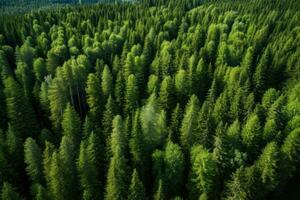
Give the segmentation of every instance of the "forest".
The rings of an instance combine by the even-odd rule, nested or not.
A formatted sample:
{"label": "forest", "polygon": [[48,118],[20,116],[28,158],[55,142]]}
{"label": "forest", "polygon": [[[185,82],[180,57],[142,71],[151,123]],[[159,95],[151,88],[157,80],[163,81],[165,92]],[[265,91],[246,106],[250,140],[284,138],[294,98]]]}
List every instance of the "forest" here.
{"label": "forest", "polygon": [[19,13],[0,12],[0,199],[7,200],[221,200],[298,200],[300,194],[300,0],[142,0],[135,2],[63,5],[45,9],[34,9]]}

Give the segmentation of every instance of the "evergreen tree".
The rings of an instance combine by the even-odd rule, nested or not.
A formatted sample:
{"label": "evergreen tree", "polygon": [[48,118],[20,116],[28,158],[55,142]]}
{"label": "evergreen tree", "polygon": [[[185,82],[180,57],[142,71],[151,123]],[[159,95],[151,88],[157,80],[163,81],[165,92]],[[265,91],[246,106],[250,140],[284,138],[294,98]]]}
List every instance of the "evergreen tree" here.
{"label": "evergreen tree", "polygon": [[2,188],[1,195],[1,199],[10,200],[20,200],[22,199],[19,194],[14,190],[16,189],[12,187],[8,182],[4,182]]}
{"label": "evergreen tree", "polygon": [[127,171],[128,173],[128,168],[126,163],[126,159],[124,156],[124,154],[119,146],[117,146],[114,151],[114,154],[110,161],[110,163],[108,171],[106,188],[105,199],[108,200],[121,200],[126,199],[128,192],[128,187],[127,189],[128,181],[128,177]]}
{"label": "evergreen tree", "polygon": [[146,196],[144,187],[142,183],[139,178],[137,170],[134,169],[132,176],[131,182],[129,190],[129,193],[128,200],[142,200],[146,199]]}
{"label": "evergreen tree", "polygon": [[102,73],[102,85],[101,83],[102,89],[104,96],[108,97],[112,92],[113,88],[113,78],[110,70],[108,66],[106,64]]}
{"label": "evergreen tree", "polygon": [[267,75],[269,72],[269,68],[272,62],[271,53],[269,48],[267,48],[261,58],[253,76],[254,84],[255,82],[255,87],[256,95],[258,95],[258,97],[261,97],[266,89],[269,87],[269,81],[267,77]]}
{"label": "evergreen tree", "polygon": [[37,190],[34,200],[48,200],[49,198],[49,196],[46,189],[44,188],[42,187],[44,186],[38,185],[37,188]]}
{"label": "evergreen tree", "polygon": [[[5,87],[4,91],[6,99],[6,106],[8,118],[11,124],[12,125],[13,125],[17,135],[20,137],[24,138],[27,136],[33,135],[37,133],[38,131],[38,124],[35,117],[33,109],[25,95],[18,84],[12,77],[8,77],[4,82]],[[31,130],[30,133],[26,130]]]}
{"label": "evergreen tree", "polygon": [[[190,198],[192,199],[196,198],[197,200],[200,196],[207,195],[209,199],[210,198],[215,198],[215,195],[219,193],[215,192],[218,191],[218,183],[217,185],[219,173],[218,171],[217,162],[212,153],[209,152],[200,145],[197,146],[194,146],[191,150],[191,166],[190,179],[192,182],[189,189],[190,191]],[[194,191],[196,187],[197,192],[192,192]]]}
{"label": "evergreen tree", "polygon": [[27,138],[24,144],[25,160],[26,166],[27,164],[26,170],[32,181],[37,183],[41,183],[43,179],[42,180],[43,175],[42,168],[42,156],[41,151],[39,147],[36,143],[32,138]]}
{"label": "evergreen tree", "polygon": [[79,157],[77,165],[77,167],[81,182],[81,186],[83,190],[83,195],[82,199],[87,200],[100,198],[99,188],[100,186],[99,181],[97,181],[97,173],[96,168],[93,162],[89,158],[87,150],[85,147],[83,141],[80,145],[80,150]]}
{"label": "evergreen tree", "polygon": [[165,199],[164,195],[164,191],[163,186],[164,188],[162,180],[159,180],[159,182],[157,190],[154,195],[154,200],[163,200]]}
{"label": "evergreen tree", "polygon": [[275,189],[278,184],[279,176],[279,164],[280,156],[279,149],[276,143],[274,142],[270,142],[264,149],[257,162],[257,165],[259,170],[261,174],[261,180],[265,190],[267,191],[271,191]]}
{"label": "evergreen tree", "polygon": [[184,174],[184,158],[180,148],[178,145],[171,142],[168,142],[167,146],[166,147],[164,158],[165,167],[164,178],[164,183],[168,185],[164,192],[165,192],[166,197],[170,198],[180,194],[181,192],[182,185]]}
{"label": "evergreen tree", "polygon": [[138,110],[135,113],[133,121],[131,136],[130,143],[130,150],[132,157],[133,166],[134,166],[136,171],[140,173],[141,178],[144,178],[141,180],[144,180],[148,166],[146,162],[146,150],[144,138],[141,127],[140,120],[140,114]]}
{"label": "evergreen tree", "polygon": [[78,115],[74,109],[70,104],[67,104],[67,106],[64,112],[62,122],[63,135],[69,137],[72,141],[75,146],[79,145],[79,141],[81,137],[81,121]]}
{"label": "evergreen tree", "polygon": [[126,100],[125,109],[126,113],[131,113],[137,108],[139,101],[138,103],[138,98],[139,94],[137,82],[135,77],[132,73],[128,78],[126,87],[125,102]]}
{"label": "evergreen tree", "polygon": [[183,147],[186,151],[189,150],[189,147],[196,143],[197,143],[197,136],[196,136],[198,133],[197,120],[199,109],[199,102],[196,96],[194,95],[193,95],[186,106],[185,113],[182,121],[181,132],[180,140]]}
{"label": "evergreen tree", "polygon": [[260,120],[256,114],[252,114],[247,120],[242,130],[242,141],[246,148],[249,153],[250,158],[255,158],[252,156],[256,156],[258,152],[261,142],[261,136],[260,138],[261,132]]}
{"label": "evergreen tree", "polygon": [[91,119],[91,120],[94,124],[99,126],[103,110],[103,98],[101,86],[101,83],[97,75],[92,73],[88,75],[87,84],[86,82],[87,87],[86,88],[87,98],[87,102],[90,110],[89,111]]}

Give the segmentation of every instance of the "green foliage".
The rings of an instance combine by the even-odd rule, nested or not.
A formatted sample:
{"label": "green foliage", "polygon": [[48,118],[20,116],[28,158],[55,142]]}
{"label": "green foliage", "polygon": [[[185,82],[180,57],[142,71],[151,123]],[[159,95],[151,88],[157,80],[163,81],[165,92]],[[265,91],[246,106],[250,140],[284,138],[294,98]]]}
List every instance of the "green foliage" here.
{"label": "green foliage", "polygon": [[188,148],[197,142],[198,126],[198,121],[197,121],[199,109],[199,102],[196,96],[194,94],[190,99],[186,107],[185,113],[182,122],[181,131],[181,135],[180,140],[181,138],[181,143],[185,150],[188,150]]}
{"label": "green foliage", "polygon": [[41,182],[43,176],[42,171],[42,156],[41,151],[39,147],[36,143],[32,138],[27,138],[24,144],[24,148],[25,156],[24,155],[25,162],[27,165],[26,170],[32,181],[39,183]]}
{"label": "green foliage", "polygon": [[43,199],[47,200],[78,199],[240,199],[292,199],[290,189],[296,188],[299,174],[300,74],[300,37],[299,0],[261,0],[239,1],[190,0],[146,0],[116,3],[109,0],[95,5],[82,6],[64,5],[57,6],[58,1],[51,1],[51,5],[44,7],[39,6],[50,1],[44,0],[28,7],[24,5],[32,1],[12,0],[9,8],[1,6],[0,22],[0,180],[2,199]]}
{"label": "green foliage", "polygon": [[63,135],[68,137],[72,140],[75,145],[78,145],[81,137],[81,121],[78,115],[74,109],[69,103],[64,111],[62,122],[62,125]]}
{"label": "green foliage", "polygon": [[[191,165],[192,167],[190,173],[191,188],[189,188],[190,194],[190,198],[192,199],[196,199],[201,196],[202,199],[204,194],[208,196],[210,198],[214,198],[215,195],[219,188],[217,183],[218,179],[219,173],[217,165],[217,162],[212,153],[209,152],[200,145],[196,146],[194,146],[191,150]],[[194,191],[192,190],[196,190],[196,194]]]}
{"label": "green foliage", "polygon": [[136,170],[134,170],[132,175],[131,184],[130,184],[128,200],[142,200],[146,198],[144,186],[143,185],[139,178],[138,174]]}
{"label": "green foliage", "polygon": [[14,190],[16,189],[12,187],[10,183],[4,182],[2,187],[1,194],[1,199],[14,200],[20,200],[22,199],[19,194]]}
{"label": "green foliage", "polygon": [[82,199],[86,200],[90,200],[96,198],[100,198],[99,187],[99,181],[97,181],[97,174],[96,167],[88,155],[91,152],[86,151],[89,150],[85,147],[83,141],[80,145],[80,150],[79,157],[77,165],[78,171],[80,178],[81,182],[81,186],[83,190],[83,195]]}
{"label": "green foliage", "polygon": [[113,78],[109,68],[106,64],[102,73],[102,85],[101,83],[103,93],[106,97],[110,95],[112,93],[113,85]]}

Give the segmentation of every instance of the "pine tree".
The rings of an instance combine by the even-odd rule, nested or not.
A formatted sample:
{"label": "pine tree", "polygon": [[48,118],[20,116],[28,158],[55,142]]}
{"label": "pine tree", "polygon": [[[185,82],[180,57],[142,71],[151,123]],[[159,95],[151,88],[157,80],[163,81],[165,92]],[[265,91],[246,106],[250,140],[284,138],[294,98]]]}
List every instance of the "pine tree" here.
{"label": "pine tree", "polygon": [[247,120],[242,130],[242,141],[245,146],[246,146],[247,152],[249,152],[250,159],[257,155],[260,146],[261,140],[261,136],[260,138],[261,132],[261,128],[260,121],[257,115],[256,114],[252,114]]}
{"label": "pine tree", "polygon": [[122,120],[121,116],[117,115],[113,120],[112,128],[113,126],[113,128],[111,136],[110,150],[111,150],[113,156],[118,150],[118,147],[121,152],[126,152],[127,144],[127,139],[126,132],[124,126],[123,120]]}
{"label": "pine tree", "polygon": [[64,110],[66,106],[68,101],[68,98],[67,93],[68,95],[67,89],[63,80],[58,76],[52,80],[48,91],[48,96],[50,107],[51,116],[50,117],[53,126],[56,131],[59,131],[61,128],[61,121],[63,116]]}
{"label": "pine tree", "polygon": [[259,183],[258,174],[256,168],[253,166],[249,167],[241,167],[233,174],[232,178],[227,184],[227,194],[225,198],[223,198],[227,200],[246,199],[252,199],[261,198],[259,191],[259,186],[258,181]]}
{"label": "pine tree", "polygon": [[22,62],[18,62],[17,64],[17,68],[16,68],[15,72],[17,79],[21,84],[23,88],[24,92],[25,95],[27,99],[31,100],[32,96],[32,93],[34,85],[34,79],[33,75],[32,70],[26,63]]}
{"label": "pine tree", "polygon": [[175,87],[177,94],[178,101],[182,104],[184,104],[186,102],[186,98],[188,94],[189,90],[188,83],[188,76],[185,70],[181,69],[182,70],[179,70],[175,76]]}
{"label": "pine tree", "polygon": [[132,175],[132,177],[131,182],[129,190],[129,193],[128,200],[142,200],[146,199],[146,196],[144,187],[142,182],[140,181],[137,170],[135,168]]}
{"label": "pine tree", "polygon": [[165,196],[168,198],[181,194],[182,190],[181,191],[183,181],[184,173],[184,157],[180,147],[178,145],[171,142],[168,142],[165,150],[164,161],[165,167],[164,176],[164,183],[169,186],[165,189]]}
{"label": "pine tree", "polygon": [[113,88],[113,78],[110,70],[108,66],[106,64],[102,73],[102,82],[101,84],[103,93],[105,97],[107,97],[112,94]]}
{"label": "pine tree", "polygon": [[100,189],[100,183],[97,179],[98,177],[95,165],[94,164],[90,158],[89,158],[87,150],[83,142],[81,142],[80,147],[79,160],[78,158],[77,167],[78,171],[81,182],[81,186],[83,190],[83,198],[81,199],[87,200],[96,199],[100,198],[99,187]]}
{"label": "pine tree", "polygon": [[125,100],[126,101],[125,108],[126,113],[133,113],[134,111],[137,107],[139,103],[138,100],[139,94],[137,82],[135,77],[132,73],[128,78],[126,87]]}
{"label": "pine tree", "polygon": [[300,151],[299,145],[300,143],[299,137],[300,135],[300,128],[296,128],[296,129],[289,133],[289,134],[284,141],[284,142],[281,148],[282,154],[283,152],[284,159],[286,162],[287,163],[284,171],[286,172],[286,175],[285,176],[289,177],[294,171],[298,167],[296,167],[300,160],[298,156]]}
{"label": "pine tree", "polygon": [[198,134],[197,125],[198,122],[197,121],[199,109],[199,101],[195,95],[192,95],[187,105],[186,106],[185,113],[182,121],[181,130],[181,137],[180,135],[181,144],[186,152],[187,151],[188,151],[190,147],[191,146],[197,142],[196,139],[197,138],[196,135]]}
{"label": "pine tree", "polygon": [[25,160],[26,165],[27,165],[26,169],[27,173],[30,177],[33,182],[37,183],[41,183],[43,179],[42,164],[42,156],[41,151],[39,147],[36,143],[32,138],[27,138],[24,144]]}
{"label": "pine tree", "polygon": [[111,138],[111,149],[112,155],[109,166],[107,177],[106,189],[105,198],[107,200],[111,200],[126,199],[127,195],[127,187],[129,180],[127,173],[128,169],[127,164],[127,160],[125,156],[126,148],[126,137],[124,133],[123,126],[122,118],[119,116],[115,116],[113,123],[113,130]]}
{"label": "pine tree", "polygon": [[145,177],[147,169],[149,168],[146,162],[146,146],[145,148],[146,143],[145,143],[140,122],[140,114],[138,110],[135,113],[133,121],[131,136],[130,141],[130,153],[131,151],[133,165],[135,169],[139,174],[143,181]]}
{"label": "pine tree", "polygon": [[106,188],[105,199],[108,200],[121,200],[126,199],[128,191],[127,185],[128,185],[128,177],[127,171],[128,173],[128,168],[126,163],[126,159],[123,152],[119,146],[116,146],[114,150],[114,154],[110,161],[109,169],[108,171]]}
{"label": "pine tree", "polygon": [[167,110],[165,111],[169,111],[174,108],[175,100],[174,87],[173,82],[170,76],[166,76],[163,80],[161,84],[160,90],[159,93],[159,98],[161,106],[161,108]]}
{"label": "pine tree", "polygon": [[179,104],[177,104],[172,113],[171,118],[170,124],[169,127],[170,132],[169,133],[169,140],[170,140],[175,143],[179,143],[180,132],[180,128],[183,116],[183,112]]}
{"label": "pine tree", "polygon": [[34,200],[48,200],[49,198],[48,191],[41,185],[39,185],[38,184],[37,189]]}
{"label": "pine tree", "polygon": [[45,144],[45,148],[43,154],[43,173],[48,187],[50,188],[52,175],[51,172],[51,166],[52,156],[55,151],[55,146],[51,143],[46,141]]}
{"label": "pine tree", "polygon": [[100,79],[98,78],[96,74],[91,74],[93,73],[89,74],[86,85],[87,85],[86,89],[87,97],[87,102],[90,109],[89,111],[91,119],[93,123],[99,126],[101,121],[101,118],[103,110],[103,96],[102,92]]}
{"label": "pine tree", "polygon": [[[11,124],[12,125],[13,125],[15,130],[18,137],[25,138],[26,136],[35,135],[38,131],[38,124],[35,117],[33,109],[25,95],[18,84],[12,77],[8,77],[4,82],[5,87],[4,91],[6,99],[6,105],[8,118]],[[30,134],[28,131],[26,130],[30,130]]]}
{"label": "pine tree", "polygon": [[76,147],[77,145],[78,147],[81,136],[81,121],[78,115],[74,109],[70,104],[67,104],[67,106],[64,112],[62,122],[63,135],[69,137],[73,142]]}
{"label": "pine tree", "polygon": [[122,71],[120,70],[117,75],[114,91],[114,95],[116,103],[116,104],[118,108],[119,113],[122,113],[121,107],[122,109],[125,103],[125,89],[126,89],[124,76]]}
{"label": "pine tree", "polygon": [[217,162],[212,153],[209,152],[200,145],[196,146],[194,146],[191,150],[191,166],[190,179],[192,182],[193,187],[189,187],[190,193],[191,192],[196,189],[192,188],[197,187],[197,191],[196,196],[192,197],[193,198],[198,198],[204,194],[208,196],[210,198],[214,198],[217,193],[218,189],[218,181],[219,173],[217,165]]}
{"label": "pine tree", "polygon": [[19,194],[14,190],[16,189],[12,187],[12,185],[7,182],[4,182],[2,188],[1,195],[1,199],[10,200],[20,200],[22,199]]}
{"label": "pine tree", "polygon": [[40,82],[41,82],[45,79],[44,78],[47,74],[46,64],[43,58],[38,58],[34,61],[33,66],[33,70],[35,75],[35,79],[39,81]]}
{"label": "pine tree", "polygon": [[267,77],[267,74],[270,73],[268,68],[269,68],[272,62],[271,53],[269,48],[267,48],[261,58],[253,76],[253,78],[255,86],[255,90],[257,97],[261,97],[266,89],[269,87],[269,81]]}
{"label": "pine tree", "polygon": [[105,110],[103,114],[102,124],[103,128],[104,139],[106,140],[106,145],[109,146],[109,139],[112,129],[112,123],[114,116],[116,113],[114,100],[113,99],[110,95],[105,106]]}
{"label": "pine tree", "polygon": [[[105,181],[107,171],[108,167],[108,158],[105,157],[106,153],[105,145],[103,140],[101,137],[101,132],[97,134],[93,132],[92,132],[87,140],[86,145],[87,151],[87,155],[90,162],[95,166],[97,173],[97,178],[100,182],[100,186],[103,186]],[[101,187],[100,192],[103,193],[103,187]]]}
{"label": "pine tree", "polygon": [[73,142],[68,136],[63,136],[60,146],[59,151],[52,154],[50,170],[50,190],[53,198],[58,200],[67,199],[67,200],[72,199],[78,199],[78,196],[75,197],[74,194],[77,190],[77,177],[75,159],[75,147]]}
{"label": "pine tree", "polygon": [[261,174],[261,179],[263,186],[266,191],[272,191],[275,189],[279,182],[279,166],[280,156],[279,149],[276,143],[275,142],[271,142],[265,147],[257,162],[257,166]]}
{"label": "pine tree", "polygon": [[159,180],[159,182],[157,190],[154,195],[154,198],[152,199],[157,200],[165,200],[164,191],[163,187],[164,187],[162,180]]}

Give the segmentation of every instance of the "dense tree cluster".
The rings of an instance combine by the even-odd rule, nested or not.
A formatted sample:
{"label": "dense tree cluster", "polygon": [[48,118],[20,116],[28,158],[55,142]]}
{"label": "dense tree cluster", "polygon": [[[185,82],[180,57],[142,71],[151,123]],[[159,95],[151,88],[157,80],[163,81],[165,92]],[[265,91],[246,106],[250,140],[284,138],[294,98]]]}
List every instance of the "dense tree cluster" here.
{"label": "dense tree cluster", "polygon": [[278,199],[299,179],[300,167],[300,9],[298,0],[275,0],[226,1],[222,2],[194,0],[145,0],[134,4],[106,4],[79,6],[65,6],[45,11],[33,11],[25,14],[15,15],[0,14],[0,191],[2,200],[34,199],[39,200],[86,200],[103,199],[107,200],[180,199],[202,200],[209,199],[239,200]]}

